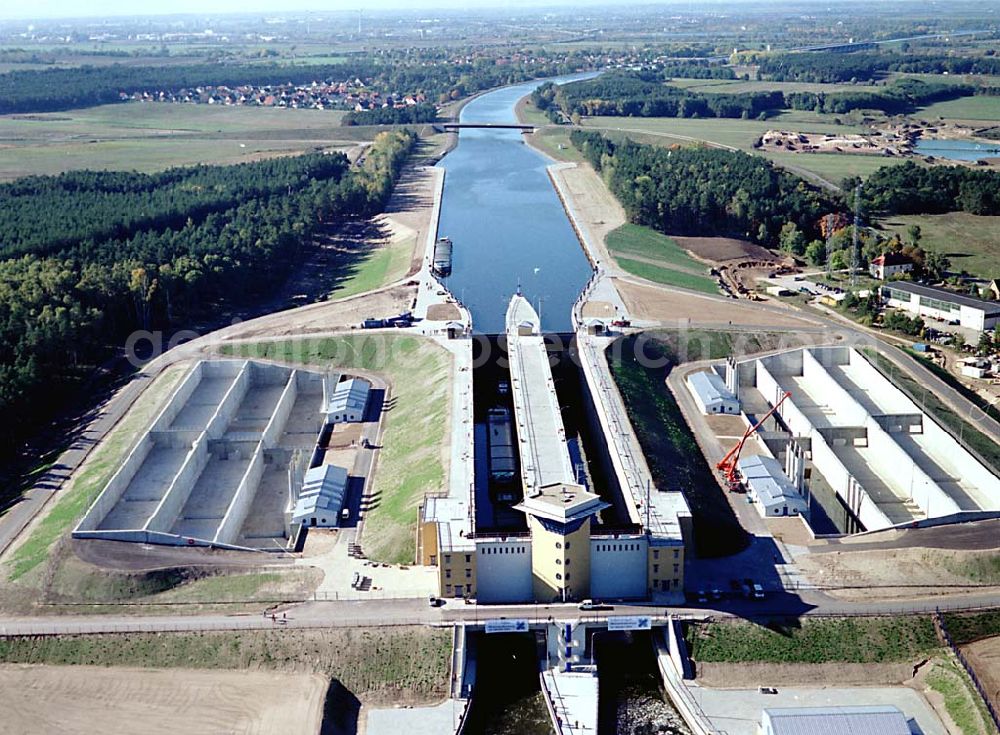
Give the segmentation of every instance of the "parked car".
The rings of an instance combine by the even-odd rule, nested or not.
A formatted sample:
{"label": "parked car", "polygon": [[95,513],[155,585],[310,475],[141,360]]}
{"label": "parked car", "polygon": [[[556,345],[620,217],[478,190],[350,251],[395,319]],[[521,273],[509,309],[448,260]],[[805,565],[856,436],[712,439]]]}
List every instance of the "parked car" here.
{"label": "parked car", "polygon": [[428,599],[428,603],[430,607],[435,608],[444,605],[444,600],[433,595],[430,595]]}

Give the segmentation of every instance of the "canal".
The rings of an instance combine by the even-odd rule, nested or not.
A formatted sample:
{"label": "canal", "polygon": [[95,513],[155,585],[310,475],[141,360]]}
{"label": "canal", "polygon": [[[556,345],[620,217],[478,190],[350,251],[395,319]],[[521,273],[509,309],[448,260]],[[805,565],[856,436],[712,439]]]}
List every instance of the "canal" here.
{"label": "canal", "polygon": [[[453,239],[452,274],[444,280],[451,293],[469,307],[475,332],[494,335],[503,331],[505,310],[518,285],[539,312],[544,332],[571,332],[571,308],[592,270],[545,169],[554,162],[526,144],[519,130],[461,129],[458,145],[438,163],[446,172],[438,234]],[[461,123],[516,123],[515,105],[542,82],[534,81],[492,91],[473,100],[462,109]],[[578,75],[556,79],[563,82],[589,75]]]}

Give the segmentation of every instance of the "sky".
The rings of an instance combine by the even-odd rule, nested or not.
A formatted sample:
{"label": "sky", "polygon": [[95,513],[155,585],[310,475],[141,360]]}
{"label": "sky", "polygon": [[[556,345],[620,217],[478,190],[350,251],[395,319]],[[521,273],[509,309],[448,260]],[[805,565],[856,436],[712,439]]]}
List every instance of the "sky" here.
{"label": "sky", "polygon": [[[311,11],[317,13],[335,11],[412,9],[426,8],[435,9],[462,9],[479,7],[502,8],[506,7],[523,9],[543,4],[547,6],[613,5],[618,4],[617,0],[540,0],[490,0],[234,0],[117,0],[0,0],[0,19],[99,17],[121,15],[142,15],[226,13],[254,13]],[[656,0],[628,0],[622,5],[633,5],[651,2]]]}

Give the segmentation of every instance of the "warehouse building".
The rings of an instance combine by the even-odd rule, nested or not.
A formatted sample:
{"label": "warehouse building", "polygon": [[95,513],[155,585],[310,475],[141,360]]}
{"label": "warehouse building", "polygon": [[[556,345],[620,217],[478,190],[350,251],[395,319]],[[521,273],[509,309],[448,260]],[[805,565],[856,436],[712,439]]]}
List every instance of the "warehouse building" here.
{"label": "warehouse building", "polygon": [[756,504],[761,515],[770,517],[779,516],[808,516],[808,501],[788,478],[777,459],[763,455],[744,456],[739,460],[737,468],[751,498]]}
{"label": "warehouse building", "polygon": [[360,378],[355,377],[333,384],[332,390],[327,385],[327,392],[329,396],[326,402],[326,411],[327,423],[355,423],[363,421],[367,407],[371,386],[369,382]]}
{"label": "warehouse building", "polygon": [[321,465],[307,470],[300,491],[292,509],[292,523],[310,527],[336,527],[339,523],[340,515],[344,505],[348,476],[347,469],[334,465]]}
{"label": "warehouse building", "polygon": [[959,325],[977,331],[993,330],[1000,319],[1000,303],[988,301],[939,288],[911,282],[898,281],[881,286],[882,301],[888,307],[902,309],[916,316],[925,317]]}
{"label": "warehouse building", "polygon": [[877,705],[873,706],[835,707],[773,708],[763,710],[760,730],[762,735],[911,735],[911,730],[904,712],[891,705]]}
{"label": "warehouse building", "polygon": [[707,370],[693,373],[687,377],[687,385],[693,397],[703,414],[707,415],[716,414],[739,414],[740,410],[739,400],[733,392],[729,390],[721,377],[713,370]]}

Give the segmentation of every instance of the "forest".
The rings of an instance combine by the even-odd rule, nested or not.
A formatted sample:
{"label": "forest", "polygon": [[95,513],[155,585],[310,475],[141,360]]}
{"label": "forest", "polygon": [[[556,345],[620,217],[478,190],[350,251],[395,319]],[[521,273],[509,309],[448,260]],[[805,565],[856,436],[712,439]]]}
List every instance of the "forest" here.
{"label": "forest", "polygon": [[667,84],[647,72],[604,74],[594,79],[557,86],[550,85],[536,93],[535,104],[548,111],[550,119],[554,119],[553,111],[557,110],[567,117],[592,116],[761,118],[785,108],[842,114],[858,109],[877,109],[889,114],[909,112],[920,106],[935,102],[974,94],[976,89],[968,85],[930,82],[914,79],[900,79],[881,87],[834,93],[765,91],[742,93],[700,93]]}
{"label": "forest", "polygon": [[430,103],[422,103],[401,108],[387,107],[370,110],[354,111],[347,113],[342,120],[341,124],[346,126],[361,125],[397,125],[430,123],[437,120],[437,109],[435,105]]}
{"label": "forest", "polygon": [[132,330],[181,328],[227,304],[248,304],[273,292],[300,259],[301,249],[319,227],[349,218],[372,215],[382,209],[417,138],[410,131],[381,132],[360,166],[351,168],[343,154],[312,154],[230,166],[204,166],[176,169],[157,174],[80,171],[53,177],[33,177],[0,186],[3,259],[0,263],[0,417],[5,427],[1,448],[9,453],[19,438],[51,416],[71,386],[109,356]]}
{"label": "forest", "polygon": [[803,242],[820,237],[821,219],[828,214],[843,212],[843,205],[794,175],[778,168],[765,159],[742,152],[696,147],[672,150],[628,141],[616,144],[599,133],[574,130],[570,137],[572,143],[601,175],[625,210],[631,222],[648,226],[667,234],[720,235],[749,239],[766,246],[784,245],[792,237]]}
{"label": "forest", "polygon": [[[959,211],[979,215],[1000,215],[1000,173],[995,171],[977,170],[968,167],[947,165],[926,167],[909,161],[900,165],[881,167],[865,180],[860,191],[865,211],[887,214],[939,214]],[[859,182],[855,179],[845,181],[845,190],[853,189]]]}
{"label": "forest", "polygon": [[640,72],[625,73],[609,73],[593,79],[565,84],[540,93],[549,98],[549,104],[557,107],[567,116],[600,116],[675,117],[715,117],[726,118],[757,117],[764,113],[784,107],[783,95],[779,92],[762,92],[735,94],[702,94],[666,84],[658,75]]}
{"label": "forest", "polygon": [[887,72],[941,74],[969,74],[992,75],[1000,74],[1000,58],[994,55],[964,56],[924,55],[890,52],[872,52],[840,53],[828,52],[788,53],[765,55],[760,59],[758,73],[760,78],[775,81],[788,81],[822,83],[842,83],[856,81],[870,82],[884,76]]}

